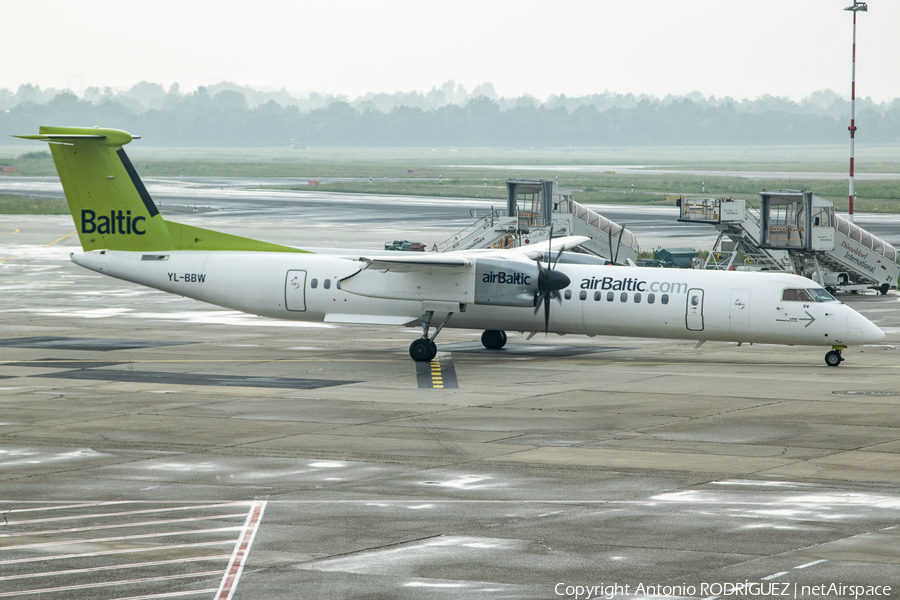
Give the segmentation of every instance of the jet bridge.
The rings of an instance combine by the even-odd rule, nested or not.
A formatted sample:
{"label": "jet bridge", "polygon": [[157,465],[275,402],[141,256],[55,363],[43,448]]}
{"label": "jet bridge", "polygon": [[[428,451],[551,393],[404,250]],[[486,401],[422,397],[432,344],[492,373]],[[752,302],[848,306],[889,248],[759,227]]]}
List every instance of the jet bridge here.
{"label": "jet bridge", "polygon": [[639,250],[639,245],[633,233],[596,212],[574,201],[574,191],[559,187],[549,180],[508,179],[507,184],[507,209],[492,209],[489,214],[480,215],[473,211],[474,223],[439,245],[439,251],[449,251],[478,248],[497,247],[517,247],[546,241],[550,236],[552,226],[553,237],[580,235],[592,238],[580,247],[593,254],[622,263],[627,260],[636,261]]}
{"label": "jet bridge", "polygon": [[884,294],[897,284],[900,273],[897,250],[891,245],[835,213],[833,203],[818,197],[809,191],[786,190],[760,191],[761,237],[760,247],[773,250],[784,250],[789,253],[797,271],[816,279],[824,286],[849,289],[874,288]]}

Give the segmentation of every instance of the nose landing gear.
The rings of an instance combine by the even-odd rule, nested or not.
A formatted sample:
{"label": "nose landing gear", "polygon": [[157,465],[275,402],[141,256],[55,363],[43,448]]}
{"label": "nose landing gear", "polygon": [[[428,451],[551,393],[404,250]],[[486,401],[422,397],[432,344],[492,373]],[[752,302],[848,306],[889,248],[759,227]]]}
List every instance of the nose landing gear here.
{"label": "nose landing gear", "polygon": [[436,356],[437,348],[434,340],[449,320],[453,313],[449,312],[442,322],[435,331],[433,335],[429,338],[429,329],[434,311],[425,311],[422,317],[422,322],[423,332],[422,337],[412,342],[409,348],[410,357],[415,361],[420,362],[425,362],[430,361]]}
{"label": "nose landing gear", "polygon": [[833,350],[829,351],[825,356],[825,361],[828,366],[832,367],[836,367],[840,365],[844,360],[841,353],[846,346],[835,346]]}

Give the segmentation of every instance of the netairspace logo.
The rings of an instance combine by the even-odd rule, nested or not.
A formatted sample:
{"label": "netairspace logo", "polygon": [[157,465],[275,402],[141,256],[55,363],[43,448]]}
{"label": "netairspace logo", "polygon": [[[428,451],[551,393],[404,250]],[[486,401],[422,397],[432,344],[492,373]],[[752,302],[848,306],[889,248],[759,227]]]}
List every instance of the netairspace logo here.
{"label": "netairspace logo", "polygon": [[852,599],[886,597],[891,595],[892,587],[875,585],[850,585],[839,583],[812,585],[799,585],[795,582],[746,582],[703,583],[696,585],[681,584],[669,585],[647,585],[640,583],[636,586],[616,584],[576,585],[557,583],[554,587],[554,594],[579,600],[612,600],[618,596],[659,597],[726,597],[735,596],[757,598],[833,597],[837,599]]}

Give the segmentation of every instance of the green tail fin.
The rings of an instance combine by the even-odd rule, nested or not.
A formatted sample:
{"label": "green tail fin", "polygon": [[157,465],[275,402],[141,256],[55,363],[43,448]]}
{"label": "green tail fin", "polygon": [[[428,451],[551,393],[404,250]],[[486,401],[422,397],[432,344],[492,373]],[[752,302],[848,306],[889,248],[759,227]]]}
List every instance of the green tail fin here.
{"label": "green tail fin", "polygon": [[23,138],[50,142],[50,148],[83,249],[87,251],[98,249],[136,251],[208,250],[304,252],[294,248],[166,221],[162,217],[122,147],[135,138],[126,132],[112,129],[57,127],[42,127],[39,135],[17,136]]}

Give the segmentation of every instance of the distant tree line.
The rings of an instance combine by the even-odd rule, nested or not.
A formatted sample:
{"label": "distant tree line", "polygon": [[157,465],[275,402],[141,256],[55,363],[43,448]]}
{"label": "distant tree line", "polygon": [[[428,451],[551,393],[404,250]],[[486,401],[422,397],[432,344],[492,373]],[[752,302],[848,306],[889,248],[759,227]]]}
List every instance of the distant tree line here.
{"label": "distant tree line", "polygon": [[[142,135],[147,145],[184,146],[501,146],[523,147],[558,146],[799,144],[840,143],[848,140],[849,102],[832,91],[819,91],[799,103],[783,97],[764,96],[756,100],[704,97],[698,93],[661,98],[607,93],[581,97],[552,96],[542,102],[533,97],[498,98],[491,84],[482,84],[470,92],[451,81],[427,93],[367,94],[356,99],[310,94],[299,98],[285,91],[261,92],[226,83],[182,94],[176,84],[166,90],[158,84],[143,82],[123,93],[89,88],[80,98],[69,90],[45,92],[36,86],[22,86],[15,92],[0,89],[0,134],[34,133],[40,125],[97,125],[122,129]],[[857,102],[858,139],[873,143],[900,143],[900,99],[877,104],[866,98]]]}

